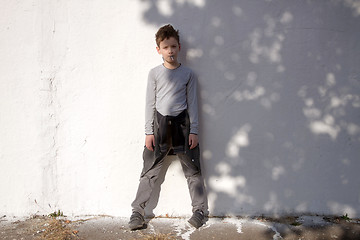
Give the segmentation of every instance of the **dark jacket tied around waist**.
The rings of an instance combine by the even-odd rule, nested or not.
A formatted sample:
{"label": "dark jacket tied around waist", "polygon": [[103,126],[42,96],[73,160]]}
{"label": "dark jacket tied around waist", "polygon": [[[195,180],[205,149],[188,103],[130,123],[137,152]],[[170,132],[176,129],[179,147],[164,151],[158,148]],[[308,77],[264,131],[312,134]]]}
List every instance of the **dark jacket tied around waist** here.
{"label": "dark jacket tied around waist", "polygon": [[154,123],[155,146],[153,152],[144,147],[143,157],[144,163],[143,170],[141,176],[143,176],[147,171],[151,169],[154,164],[158,161],[164,158],[165,155],[169,153],[169,150],[176,154],[185,154],[189,157],[187,158],[200,169],[200,152],[199,145],[194,148],[190,150],[189,146],[189,142],[190,122],[188,114],[186,110],[185,110],[176,116],[163,116],[157,111]]}

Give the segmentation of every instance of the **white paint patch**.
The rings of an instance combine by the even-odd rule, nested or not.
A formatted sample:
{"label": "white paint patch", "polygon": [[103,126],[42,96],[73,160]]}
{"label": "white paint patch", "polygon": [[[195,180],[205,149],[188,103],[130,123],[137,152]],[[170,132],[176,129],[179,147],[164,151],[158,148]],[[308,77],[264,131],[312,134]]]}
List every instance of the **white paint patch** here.
{"label": "white paint patch", "polygon": [[275,232],[274,237],[273,235],[273,240],[277,240],[282,239],[281,235],[280,234],[276,229],[274,226],[268,225],[262,222],[255,220],[256,221],[251,221],[255,224],[266,227],[270,229]]}
{"label": "white paint patch", "polygon": [[175,228],[175,232],[177,233],[177,237],[178,236],[185,240],[190,240],[190,237],[191,235],[196,229],[189,224],[186,219],[179,219],[178,221],[174,222],[172,226]]}
{"label": "white paint patch", "polygon": [[241,234],[242,232],[243,234],[242,229],[242,225],[244,222],[244,220],[242,219],[238,220],[238,219],[231,218],[227,218],[227,219],[222,220],[222,223],[226,222],[232,224],[234,224],[236,226],[237,230],[237,232]]}
{"label": "white paint patch", "polygon": [[155,228],[154,227],[151,223],[151,220],[148,224],[148,228],[149,230],[152,234],[156,234]]}
{"label": "white paint patch", "polygon": [[[216,219],[210,219],[207,224],[209,228],[212,224],[220,223],[221,224],[225,224],[227,223],[235,225],[236,228],[238,233],[241,234],[243,233],[242,229],[242,225],[245,224],[250,224],[262,226],[270,229],[275,233],[273,236],[273,240],[277,240],[282,239],[281,235],[280,234],[274,226],[266,224],[266,223],[257,220],[247,219],[242,219],[230,218],[226,218],[220,221]],[[204,227],[200,229],[205,229],[205,227]]]}

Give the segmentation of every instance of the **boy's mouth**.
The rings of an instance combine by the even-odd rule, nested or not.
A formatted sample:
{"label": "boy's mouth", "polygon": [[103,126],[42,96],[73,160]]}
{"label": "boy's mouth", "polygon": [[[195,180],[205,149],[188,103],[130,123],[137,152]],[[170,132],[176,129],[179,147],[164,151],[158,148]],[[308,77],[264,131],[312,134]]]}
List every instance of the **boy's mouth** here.
{"label": "boy's mouth", "polygon": [[171,58],[169,59],[174,60],[174,57],[172,56],[169,57]]}

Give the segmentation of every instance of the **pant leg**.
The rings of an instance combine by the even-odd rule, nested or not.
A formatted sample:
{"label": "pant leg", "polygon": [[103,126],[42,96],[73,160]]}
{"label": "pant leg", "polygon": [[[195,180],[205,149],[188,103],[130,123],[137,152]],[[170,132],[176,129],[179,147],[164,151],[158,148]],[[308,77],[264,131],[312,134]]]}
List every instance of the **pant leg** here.
{"label": "pant leg", "polygon": [[[180,160],[184,174],[187,180],[190,195],[192,203],[192,211],[194,212],[199,209],[206,213],[208,212],[207,207],[208,206],[207,201],[207,196],[204,184],[204,181],[201,172],[200,163],[199,159],[192,159],[189,154],[183,153],[179,153],[181,154],[177,154]],[[191,151],[199,151],[199,147],[197,147]]]}
{"label": "pant leg", "polygon": [[[145,148],[143,156],[144,160],[144,167],[141,175],[137,193],[135,199],[131,204],[132,210],[138,212],[144,216],[145,212],[144,209],[150,198],[152,192],[154,188],[156,180],[158,179],[164,160],[164,159],[167,154],[163,154],[157,157],[156,158],[152,157],[155,153]],[[153,165],[149,166],[149,163]]]}

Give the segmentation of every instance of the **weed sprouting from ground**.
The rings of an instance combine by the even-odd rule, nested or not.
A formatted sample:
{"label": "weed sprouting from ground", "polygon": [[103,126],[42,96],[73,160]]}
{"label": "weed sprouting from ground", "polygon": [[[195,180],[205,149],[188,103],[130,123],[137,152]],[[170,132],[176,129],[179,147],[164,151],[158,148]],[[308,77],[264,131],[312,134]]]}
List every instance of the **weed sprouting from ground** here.
{"label": "weed sprouting from ground", "polygon": [[342,219],[348,221],[352,220],[351,219],[348,215],[347,212],[345,215],[341,216]]}
{"label": "weed sprouting from ground", "polygon": [[59,217],[63,217],[64,216],[62,211],[58,210],[59,211],[54,211],[53,213],[49,214],[49,217],[53,217],[54,218]]}

